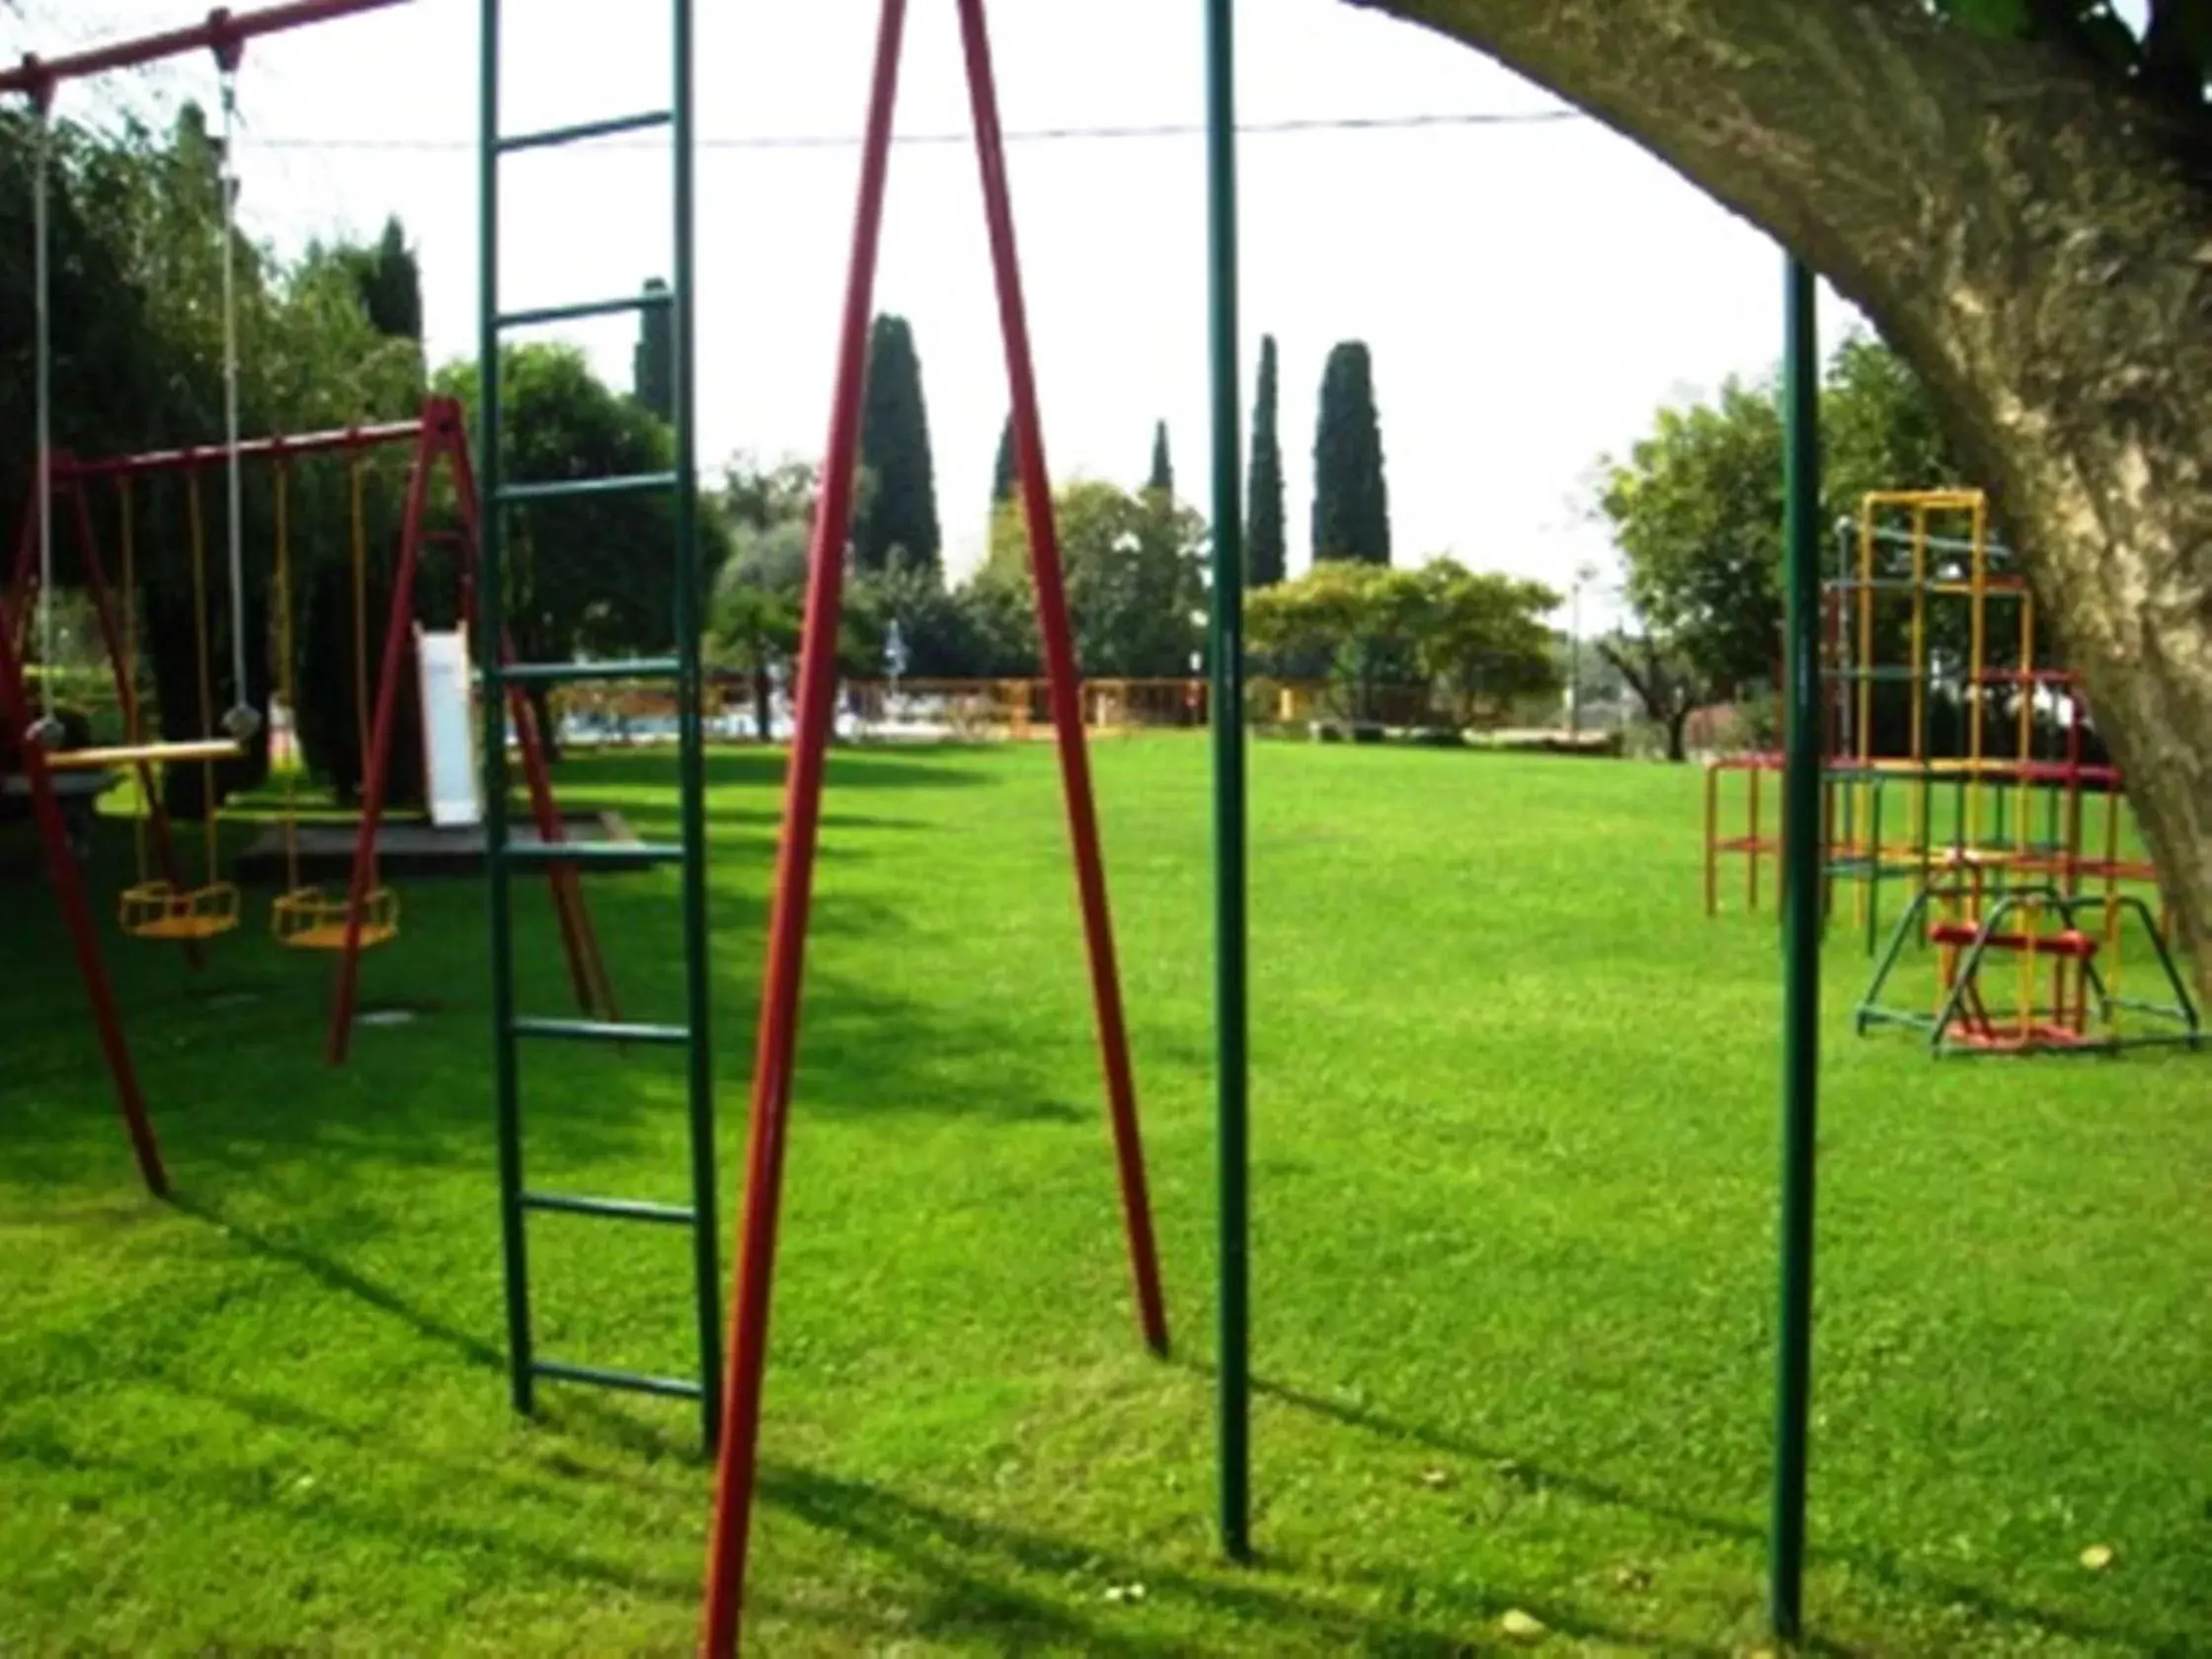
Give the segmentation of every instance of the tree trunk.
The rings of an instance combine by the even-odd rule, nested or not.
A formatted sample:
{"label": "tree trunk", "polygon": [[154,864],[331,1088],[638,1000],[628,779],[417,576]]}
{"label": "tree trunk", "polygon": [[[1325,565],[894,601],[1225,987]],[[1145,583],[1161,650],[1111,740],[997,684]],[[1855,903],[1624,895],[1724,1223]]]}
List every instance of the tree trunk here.
{"label": "tree trunk", "polygon": [[764,745],[772,743],[772,681],[764,665],[755,668],[750,676],[755,719],[758,741]]}
{"label": "tree trunk", "polygon": [[2212,411],[2212,195],[2179,159],[2178,134],[2149,106],[2053,48],[1992,40],[1938,23],[1919,0],[1359,0],[1490,53],[1622,132],[1799,254],[1864,310],[1928,382],[1954,440],[1993,497],[2119,765],[2205,995],[2212,999],[2212,503],[2203,456]]}
{"label": "tree trunk", "polygon": [[1687,763],[1689,757],[1686,737],[1687,726],[1695,710],[1687,702],[1668,715],[1665,722],[1668,761],[1676,763]]}

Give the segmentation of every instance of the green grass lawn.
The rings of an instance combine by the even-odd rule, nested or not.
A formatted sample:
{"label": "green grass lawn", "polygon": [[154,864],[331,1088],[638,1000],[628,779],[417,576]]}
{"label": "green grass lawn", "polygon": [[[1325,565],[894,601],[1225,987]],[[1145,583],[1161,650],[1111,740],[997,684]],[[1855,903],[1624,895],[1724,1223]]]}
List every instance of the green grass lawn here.
{"label": "green grass lawn", "polygon": [[[1097,770],[1176,1349],[1161,1363],[1135,1340],[1053,756],[1045,747],[838,754],[832,768],[790,1161],[749,1630],[761,1653],[1442,1654],[1494,1649],[1508,1609],[1540,1619],[1553,1651],[1728,1654],[1758,1645],[1770,1436],[1779,964],[1772,918],[1699,915],[1698,776],[1658,766],[1268,745],[1253,753],[1256,1567],[1224,1568],[1212,1546],[1212,1199],[1207,773],[1202,743],[1164,738],[1100,747]],[[480,889],[470,882],[411,886],[403,940],[367,965],[366,996],[421,1017],[361,1032],[350,1069],[319,1063],[327,964],[284,957],[253,922],[196,979],[174,957],[107,935],[179,1196],[165,1207],[138,1192],[47,896],[17,882],[0,988],[0,1653],[682,1653],[693,1639],[711,1482],[688,1406],[548,1385],[535,1422],[507,1409]],[[1809,1611],[1826,1651],[1875,1654],[2212,1652],[2212,1065],[2197,1057],[1933,1064],[1910,1038],[1848,1035],[1865,964],[1846,926],[1829,949]],[[681,1201],[684,1125],[676,1061],[562,1048],[524,1056],[533,1183]],[[539,1217],[533,1274],[546,1352],[679,1373],[693,1363],[681,1233]],[[714,758],[716,982],[727,1217],[733,1220],[781,762],[737,752]],[[681,1016],[674,876],[594,877],[596,914],[632,1017]],[[563,790],[673,835],[670,761],[639,754],[570,762]],[[559,1012],[564,984],[540,888],[518,888],[527,1002]]]}

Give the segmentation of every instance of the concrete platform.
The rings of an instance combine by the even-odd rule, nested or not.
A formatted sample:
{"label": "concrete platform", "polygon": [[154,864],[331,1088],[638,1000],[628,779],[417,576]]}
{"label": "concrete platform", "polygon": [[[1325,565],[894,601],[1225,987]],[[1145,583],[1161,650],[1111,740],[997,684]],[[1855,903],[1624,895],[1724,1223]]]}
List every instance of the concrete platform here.
{"label": "concrete platform", "polygon": [[[480,828],[440,829],[415,818],[381,824],[376,840],[380,873],[388,879],[481,876],[485,860],[485,831]],[[357,828],[344,823],[325,822],[299,825],[296,831],[301,880],[326,883],[346,878],[351,872]],[[235,880],[257,884],[281,882],[285,870],[282,831],[273,825],[256,837],[238,859]],[[562,821],[566,839],[593,843],[635,842],[637,838],[618,812],[565,812]],[[648,868],[650,863],[642,858],[637,864],[593,862],[585,873],[601,873]],[[536,844],[538,836],[524,822],[515,822],[514,839],[518,844]]]}

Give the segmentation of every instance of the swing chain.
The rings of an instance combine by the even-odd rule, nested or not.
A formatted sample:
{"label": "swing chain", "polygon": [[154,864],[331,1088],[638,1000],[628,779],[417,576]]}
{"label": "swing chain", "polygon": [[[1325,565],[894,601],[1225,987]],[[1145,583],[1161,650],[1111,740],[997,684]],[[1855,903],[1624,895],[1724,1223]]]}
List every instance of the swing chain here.
{"label": "swing chain", "polygon": [[240,444],[239,354],[236,278],[235,217],[238,189],[236,158],[236,86],[238,57],[235,48],[218,51],[221,117],[222,274],[225,426],[227,476],[229,592],[234,704],[222,718],[221,727],[234,742],[245,746],[260,728],[262,718],[252,704],[248,687],[243,559],[242,483]]}
{"label": "swing chain", "polygon": [[51,160],[50,88],[35,98],[33,213],[35,250],[37,478],[40,586],[38,597],[40,664],[40,713],[25,735],[27,742],[48,751],[63,748],[67,731],[54,710],[55,619],[53,600],[53,530],[52,492],[49,205],[48,199]]}

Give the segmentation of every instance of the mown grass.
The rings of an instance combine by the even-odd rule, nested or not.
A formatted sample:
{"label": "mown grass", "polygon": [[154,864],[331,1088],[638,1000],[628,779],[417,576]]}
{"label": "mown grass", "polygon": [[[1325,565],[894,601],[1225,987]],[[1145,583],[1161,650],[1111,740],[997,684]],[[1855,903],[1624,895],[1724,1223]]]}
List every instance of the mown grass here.
{"label": "mown grass", "polygon": [[[1555,1650],[1726,1654],[1758,1643],[1771,1400],[1779,962],[1770,921],[1698,915],[1696,776],[1656,766],[1263,745],[1254,754],[1256,1567],[1222,1566],[1211,1541],[1212,1169],[1206,765],[1202,744],[1165,738],[1102,746],[1096,761],[1177,1351],[1162,1364],[1135,1342],[1052,756],[1043,747],[841,754],[833,761],[776,1314],[750,1632],[758,1652],[1445,1653],[1493,1649],[1509,1608],[1540,1618]],[[0,989],[0,1652],[681,1653],[692,1640],[710,1482],[685,1406],[548,1386],[536,1422],[506,1406],[480,893],[472,883],[412,885],[404,940],[368,965],[369,1000],[419,1008],[415,1024],[363,1030],[349,1070],[319,1063],[325,972],[242,933],[196,979],[172,957],[109,939],[180,1196],[164,1207],[137,1193],[46,895],[13,884]],[[1847,1035],[1865,965],[1847,926],[1829,948],[1810,1608],[1824,1648],[1855,1653],[2176,1654],[2212,1650],[2210,1071],[2202,1058],[1933,1065],[1910,1040]],[[667,1057],[533,1050],[525,1069],[533,1181],[672,1200],[684,1195],[681,1085]],[[600,1363],[690,1369],[686,1257],[678,1234],[555,1217],[533,1223],[539,1325],[547,1351]],[[714,899],[726,1210],[733,1213],[780,763],[737,752],[713,761]],[[681,1012],[673,877],[597,877],[592,894],[631,1014]],[[648,836],[674,830],[665,756],[573,760],[566,795],[618,808]],[[557,1009],[563,985],[543,901],[522,893],[528,1000]]]}

